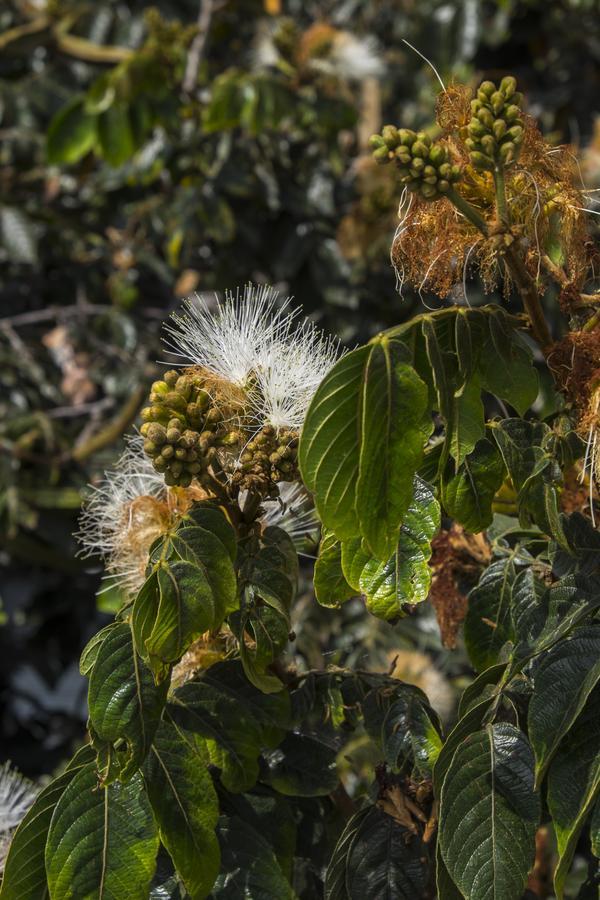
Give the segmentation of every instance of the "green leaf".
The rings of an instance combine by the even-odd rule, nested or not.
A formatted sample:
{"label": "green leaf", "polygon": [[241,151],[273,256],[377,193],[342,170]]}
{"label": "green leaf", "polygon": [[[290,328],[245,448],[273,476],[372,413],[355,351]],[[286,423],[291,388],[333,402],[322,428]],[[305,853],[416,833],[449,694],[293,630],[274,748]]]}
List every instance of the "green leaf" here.
{"label": "green leaf", "polygon": [[400,684],[396,687],[388,686],[375,688],[366,695],[362,702],[365,730],[381,747],[387,764],[393,772],[406,771],[418,778],[430,778],[434,764],[442,748],[441,728],[438,718],[422,692],[410,685]]}
{"label": "green leaf", "polygon": [[539,388],[537,373],[532,363],[532,353],[509,323],[506,314],[498,310],[495,314],[488,317],[489,330],[481,350],[480,367],[483,388],[496,396],[510,403],[522,416],[536,399]]}
{"label": "green leaf", "polygon": [[206,132],[211,132],[227,130],[235,127],[239,124],[244,102],[244,90],[243,86],[244,76],[234,69],[230,69],[215,78],[211,86],[211,98],[203,114],[203,127]]}
{"label": "green leaf", "polygon": [[342,542],[342,569],[348,584],[366,597],[367,608],[375,615],[384,619],[394,619],[402,613],[404,604],[414,605],[425,600],[428,594],[431,578],[431,571],[428,564],[431,554],[431,540],[440,527],[440,509],[431,487],[415,475],[413,499],[400,529],[400,537],[395,553],[385,564],[370,556],[360,539]]}
{"label": "green leaf", "polygon": [[240,661],[217,663],[204,672],[196,679],[175,690],[168,708],[171,717],[177,726],[205,737],[211,762],[222,770],[221,778],[227,790],[237,792],[247,790],[253,786],[258,776],[258,758],[263,747],[276,746],[283,737],[290,718],[290,701],[287,692],[265,695],[258,690],[245,678]]}
{"label": "green leaf", "polygon": [[134,602],[132,617],[132,626],[138,651],[146,660],[157,678],[164,678],[169,669],[169,665],[178,661],[193,641],[203,633],[218,626],[222,620],[222,610],[218,609],[212,587],[204,569],[194,563],[181,560],[173,562],[162,560],[157,567],[155,584],[149,578]]}
{"label": "green leaf", "polygon": [[450,453],[459,467],[468,455],[472,453],[478,442],[485,438],[484,410],[481,395],[481,386],[478,378],[472,377],[455,393],[453,401],[452,431],[450,441]]}
{"label": "green leaf", "polygon": [[[90,677],[88,699],[90,723],[95,748],[103,744],[112,765],[118,759],[115,769],[121,778],[126,779],[139,767],[147,755],[160,719],[166,696],[168,681],[157,687],[149,669],[135,651],[130,626],[125,623],[120,623],[110,630],[101,644]],[[126,741],[127,751],[115,749],[115,744],[122,740]],[[108,771],[104,774],[111,779],[112,774]]]}
{"label": "green leaf", "polygon": [[112,622],[93,635],[82,651],[80,659],[80,665],[79,667],[81,675],[88,676],[94,667],[99,651],[106,637],[120,624],[116,622]]}
{"label": "green leaf", "polygon": [[600,799],[598,799],[595,804],[592,814],[590,824],[591,849],[593,854],[600,859]]}
{"label": "green leaf", "polygon": [[492,702],[490,697],[485,697],[478,703],[474,703],[461,715],[460,719],[446,738],[434,766],[433,775],[434,794],[439,801],[444,780],[452,762],[455,753],[457,749],[469,735],[481,728],[484,718],[490,707]]}
{"label": "green leaf", "polygon": [[196,734],[180,729],[167,714],[160,726],[144,768],[144,775],[149,799],[159,828],[160,838],[170,855],[192,900],[202,900],[209,894],[220,867],[219,846],[215,831],[219,815],[217,798],[208,769],[210,759],[204,739]]}
{"label": "green leaf", "polygon": [[529,705],[528,722],[529,736],[536,756],[536,780],[540,782],[556,749],[577,718],[591,692],[600,678],[600,625],[589,625],[581,627],[549,650],[534,673],[534,691]]}
{"label": "green leaf", "polygon": [[567,735],[558,748],[548,771],[548,803],[556,836],[559,859],[554,878],[555,891],[559,900],[563,897],[565,879],[570,867],[580,833],[600,793],[600,689],[596,688],[590,695],[583,710]]}
{"label": "green leaf", "polygon": [[517,571],[517,565],[513,555],[494,562],[484,571],[477,586],[468,594],[468,609],[464,625],[464,637],[469,657],[475,669],[480,672],[497,663],[500,651],[506,642],[514,640],[514,632],[511,614],[512,593]]}
{"label": "green leaf", "polygon": [[473,533],[481,532],[489,526],[493,519],[492,502],[504,479],[504,465],[498,449],[489,441],[485,439],[478,442],[473,450],[458,467],[455,475],[442,483],[442,503],[448,515],[457,520],[464,528]]}
{"label": "green leaf", "polygon": [[413,476],[422,459],[424,445],[432,429],[432,421],[427,408],[428,388],[409,363],[409,353],[403,345],[384,337],[368,346],[370,351],[364,369],[361,397],[361,439],[358,480],[356,486],[356,503],[361,534],[370,552],[380,560],[388,560],[398,542],[400,526],[413,496]]}
{"label": "green leaf", "polygon": [[159,842],[157,833],[141,775],[137,772],[128,783],[115,782],[103,788],[98,786],[94,764],[78,769],[58,801],[52,818],[46,846],[45,857],[51,900],[98,900],[102,898],[117,900],[126,896],[128,900],[147,900]]}
{"label": "green leaf", "polygon": [[259,834],[268,841],[286,878],[291,879],[293,871],[298,832],[296,817],[298,811],[294,802],[277,793],[267,786],[259,784],[249,793],[221,795],[221,804],[222,812],[229,816],[235,815],[251,826]]}
{"label": "green leaf", "polygon": [[183,519],[184,527],[191,525],[196,525],[218,537],[230,556],[231,561],[235,564],[237,556],[237,539],[234,529],[221,510],[202,503],[195,503],[188,511]]}
{"label": "green leaf", "polygon": [[439,838],[442,855],[449,874],[467,900],[520,900],[528,873],[535,857],[535,835],[540,813],[539,799],[534,790],[533,755],[524,735],[512,725],[501,722],[469,736],[459,745],[443,783],[441,796]]}
{"label": "green leaf", "polygon": [[335,790],[339,782],[336,764],[337,751],[317,738],[297,733],[288,733],[278,749],[271,754],[266,755],[267,770],[262,776],[262,780],[273,787],[278,792],[287,796],[306,797],[324,796]]}
{"label": "green leaf", "polygon": [[136,144],[130,118],[129,105],[116,101],[98,116],[97,127],[99,146],[102,157],[112,166],[117,167],[122,165],[132,157],[136,149]]}
{"label": "green leaf", "polygon": [[364,900],[368,898],[393,898],[397,900],[413,900],[424,896],[428,880],[427,849],[417,835],[412,835],[393,818],[374,806],[355,814],[347,825],[334,851],[326,877],[325,900]]}
{"label": "green leaf", "polygon": [[450,877],[446,866],[443,860],[438,839],[436,850],[436,876],[437,900],[463,900],[463,896]]}
{"label": "green leaf", "polygon": [[317,390],[308,410],[301,436],[299,451],[299,461],[304,483],[314,495],[316,508],[323,525],[341,539],[353,538],[360,532],[355,500],[355,494],[359,471],[361,411],[360,407],[364,368],[371,352],[370,347],[361,347],[347,354],[332,368]]}
{"label": "green leaf", "polygon": [[88,153],[95,145],[97,137],[97,117],[86,112],[83,97],[77,97],[59,111],[54,117],[50,123],[47,135],[47,156],[49,164],[75,163]]}
{"label": "green leaf", "polygon": [[356,591],[347,583],[342,570],[342,545],[331,531],[325,531],[322,536],[319,549],[319,554],[315,564],[314,573],[314,588],[317,601],[323,606],[333,608],[339,608],[343,602],[356,595]]}
{"label": "green leaf", "polygon": [[170,538],[171,549],[184,561],[190,563],[202,571],[212,590],[215,612],[214,627],[220,625],[225,616],[237,608],[238,604],[236,575],[232,560],[228,549],[219,536],[198,525],[179,528]]}
{"label": "green leaf", "polygon": [[45,850],[48,831],[54,810],[59,800],[81,766],[92,762],[95,756],[90,746],[85,746],[79,757],[79,765],[72,765],[43,789],[38,795],[18,827],[12,839],[4,867],[0,896],[1,900],[39,900],[48,896],[45,863]]}
{"label": "green leaf", "polygon": [[248,824],[236,816],[220,818],[218,826],[218,835],[221,848],[222,868],[210,896],[214,900],[261,900],[296,900],[296,896],[278,864],[274,853],[267,841]]}

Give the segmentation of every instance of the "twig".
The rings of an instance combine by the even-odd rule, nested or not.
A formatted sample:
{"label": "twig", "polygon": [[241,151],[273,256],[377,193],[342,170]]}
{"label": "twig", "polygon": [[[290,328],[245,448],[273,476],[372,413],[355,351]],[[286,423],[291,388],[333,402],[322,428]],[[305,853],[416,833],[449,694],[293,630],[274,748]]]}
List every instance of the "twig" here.
{"label": "twig", "polygon": [[182,86],[184,91],[189,94],[193,91],[197,83],[199,69],[207,39],[213,12],[213,0],[201,0],[197,21],[198,31],[191,43],[186,63],[186,67]]}
{"label": "twig", "polygon": [[513,279],[520,293],[531,323],[531,332],[543,351],[547,351],[552,343],[552,337],[541,306],[538,291],[534,281],[528,271],[522,258],[513,246],[509,246],[505,251],[504,256]]}
{"label": "twig", "polygon": [[143,384],[137,387],[133,394],[119,413],[105,428],[89,439],[75,447],[70,455],[71,459],[80,462],[87,458],[99,450],[117,440],[129,426],[134,419],[147,393],[147,385]]}

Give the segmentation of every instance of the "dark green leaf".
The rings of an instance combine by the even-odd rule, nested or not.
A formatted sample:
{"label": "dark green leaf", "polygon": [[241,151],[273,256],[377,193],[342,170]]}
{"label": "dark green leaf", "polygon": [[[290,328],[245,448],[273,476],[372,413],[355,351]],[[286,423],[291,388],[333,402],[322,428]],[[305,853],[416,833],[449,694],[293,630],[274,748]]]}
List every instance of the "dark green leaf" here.
{"label": "dark green leaf", "polygon": [[431,417],[427,409],[427,387],[409,363],[409,353],[403,345],[384,337],[368,346],[370,351],[364,369],[361,398],[361,439],[358,480],[356,486],[356,503],[361,534],[369,550],[377,559],[385,561],[391,556],[398,542],[400,526],[413,496],[413,476],[422,459],[424,445],[432,429]]}
{"label": "dark green leaf", "polygon": [[130,118],[129,106],[121,102],[115,102],[97,117],[97,130],[100,150],[103,158],[112,166],[121,166],[132,157],[136,149],[136,144]]}
{"label": "dark green leaf", "polygon": [[74,99],[57,113],[52,120],[49,127],[47,137],[47,155],[49,164],[73,163],[77,162],[91,150],[96,142],[97,136],[96,124],[97,117],[86,112],[83,97]]}
{"label": "dark green leaf", "polygon": [[222,622],[225,615],[237,608],[237,586],[236,575],[229,551],[219,536],[198,525],[179,528],[171,538],[170,544],[174,552],[184,561],[192,564],[202,571],[212,590],[215,610],[215,627]]}
{"label": "dark green leaf", "polygon": [[296,896],[280,868],[272,849],[264,838],[249,825],[236,816],[220,818],[218,828],[218,837],[221,848],[222,868],[210,896],[216,900],[296,900]]}
{"label": "dark green leaf", "polygon": [[544,657],[534,674],[534,691],[529,705],[528,724],[529,735],[536,757],[536,777],[539,783],[553,755],[562,739],[572,726],[582,709],[589,695],[600,678],[600,625],[588,625],[577,629],[574,633],[552,647]]}
{"label": "dark green leaf", "polygon": [[[168,681],[157,687],[149,669],[135,651],[130,626],[124,622],[112,628],[100,646],[90,677],[88,700],[91,729],[96,747],[103,743],[112,763],[117,756],[119,761],[114,770],[125,780],[140,766],[147,754],[160,719],[166,696]],[[115,749],[115,744],[121,740],[127,741],[127,752]],[[112,774],[107,771],[105,775],[110,778]]]}
{"label": "dark green leaf", "polygon": [[258,776],[258,757],[263,748],[277,745],[289,723],[290,709],[289,695],[285,692],[267,695],[262,693],[246,680],[240,662],[233,661],[215,664],[195,680],[187,683],[175,691],[168,709],[173,720],[179,727],[205,737],[212,763],[222,770],[222,780],[227,790],[234,792],[246,790],[253,786]]}
{"label": "dark green leaf", "polygon": [[511,614],[512,593],[517,571],[517,566],[513,555],[494,562],[485,570],[476,587],[470,592],[468,610],[464,625],[464,636],[470,660],[477,671],[482,671],[498,662],[499,652],[506,642],[514,639],[514,632]]}
{"label": "dark green leaf", "polygon": [[365,900],[370,897],[379,900],[414,900],[424,895],[428,879],[427,849],[416,835],[412,835],[392,818],[377,807],[372,807],[355,815],[349,822],[336,847],[327,873],[326,884],[326,900]]}
{"label": "dark green leaf", "polygon": [[144,790],[143,780],[139,773],[126,783],[115,782],[104,788],[98,787],[95,768],[93,764],[78,769],[57,803],[50,826],[45,854],[51,900],[91,900],[102,897],[117,899],[126,896],[128,900],[147,900],[159,842],[150,806]]}
{"label": "dark green leaf", "polygon": [[52,816],[58,801],[83,764],[89,765],[95,757],[90,747],[84,747],[85,753],[80,755],[81,764],[71,766],[41,791],[21,822],[12,839],[5,864],[0,892],[0,900],[38,900],[48,897],[48,893],[45,863],[45,851],[47,836]]}
{"label": "dark green leaf", "polygon": [[527,876],[535,856],[535,835],[540,813],[539,799],[534,790],[533,755],[524,735],[512,725],[500,723],[468,736],[458,747],[444,781],[441,796],[439,837],[442,855],[449,874],[467,900],[518,900],[523,892]]}
{"label": "dark green leaf", "polygon": [[567,735],[558,748],[548,771],[548,803],[556,836],[559,859],[554,878],[555,889],[558,900],[562,900],[565,881],[580,833],[600,793],[600,689],[596,688],[590,695],[583,710]]}
{"label": "dark green leaf", "polygon": [[172,858],[176,868],[192,900],[201,900],[209,894],[220,867],[219,847],[215,832],[219,814],[217,798],[207,766],[210,760],[204,739],[198,735],[180,728],[167,716],[159,728],[144,769],[147,791],[158,826],[161,840]]}
{"label": "dark green leaf", "polygon": [[279,792],[287,796],[306,797],[324,796],[330,793],[337,787],[338,779],[336,764],[337,751],[315,737],[290,732],[276,751],[266,757],[268,769],[263,775],[263,780]]}
{"label": "dark green leaf", "polygon": [[315,496],[315,504],[322,523],[340,539],[351,538],[360,533],[355,501],[355,493],[359,470],[361,413],[360,408],[363,372],[371,351],[369,347],[362,347],[347,354],[333,367],[319,387],[311,403],[303,427],[299,450],[299,460],[304,483]]}
{"label": "dark green leaf", "polygon": [[440,508],[430,486],[415,475],[413,499],[400,529],[400,538],[395,552],[388,562],[383,564],[369,554],[360,539],[342,542],[342,569],[347,582],[357,591],[365,596],[368,609],[375,615],[384,619],[393,619],[400,615],[404,604],[414,605],[425,600],[428,594],[431,578],[431,571],[428,564],[431,554],[431,540],[440,527]]}
{"label": "dark green leaf", "polygon": [[340,543],[332,532],[326,530],[322,536],[319,549],[319,554],[315,564],[314,573],[314,588],[317,601],[323,606],[337,608],[344,602],[354,596],[357,592],[347,583],[342,570],[342,549]]}
{"label": "dark green leaf", "polygon": [[458,467],[455,475],[442,484],[442,502],[448,514],[472,533],[477,533],[486,529],[491,523],[493,518],[492,505],[494,497],[504,478],[504,464],[497,448],[489,441],[484,439],[478,442],[474,449]]}

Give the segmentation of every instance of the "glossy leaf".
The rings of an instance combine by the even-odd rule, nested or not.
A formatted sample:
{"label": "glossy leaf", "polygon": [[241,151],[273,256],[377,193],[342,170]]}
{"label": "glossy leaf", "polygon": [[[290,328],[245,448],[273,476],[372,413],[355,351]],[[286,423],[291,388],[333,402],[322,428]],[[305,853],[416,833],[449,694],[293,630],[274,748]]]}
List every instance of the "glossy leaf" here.
{"label": "glossy leaf", "polygon": [[258,776],[258,757],[263,748],[276,745],[283,737],[290,715],[289,695],[285,692],[265,695],[248,682],[238,661],[216,664],[192,681],[175,690],[168,708],[171,717],[178,727],[205,738],[211,762],[221,769],[221,777],[226,789],[235,792],[247,790],[253,786]]}
{"label": "glossy leaf", "polygon": [[358,480],[356,486],[356,504],[361,534],[370,553],[383,562],[390,558],[398,542],[400,527],[413,497],[413,476],[422,459],[424,445],[432,429],[431,417],[427,409],[427,387],[412,367],[409,354],[402,344],[382,338],[370,345],[364,370],[361,397],[361,438]]}
{"label": "glossy leaf", "polygon": [[427,850],[417,835],[412,835],[390,816],[374,806],[358,813],[350,820],[335,849],[326,876],[326,900],[363,900],[370,897],[393,900],[413,900],[424,895],[428,879]]}
{"label": "glossy leaf", "polygon": [[367,608],[375,615],[384,619],[393,619],[400,615],[405,604],[414,605],[427,599],[431,579],[431,571],[428,564],[431,554],[431,540],[440,527],[440,509],[431,487],[417,476],[414,482],[414,493],[412,502],[401,526],[399,541],[394,555],[383,564],[369,554],[364,545],[359,539],[342,543],[342,569],[347,582],[357,591],[366,597]]}
{"label": "glossy leaf", "polygon": [[371,352],[369,347],[362,347],[347,354],[330,371],[316,392],[305,418],[299,449],[299,461],[304,483],[314,495],[316,508],[322,524],[341,539],[354,537],[360,531],[355,501],[355,494],[359,471],[361,413],[360,408],[364,368]]}
{"label": "glossy leaf", "polygon": [[314,573],[314,588],[317,601],[324,607],[339,608],[341,604],[355,595],[356,591],[349,585],[344,576],[342,568],[342,549],[341,544],[332,532],[326,531],[322,536],[319,548],[319,554],[315,564]]}
{"label": "glossy leaf", "polygon": [[518,569],[514,557],[510,556],[494,562],[484,571],[477,586],[470,592],[468,610],[464,625],[464,637],[470,660],[477,671],[482,671],[498,662],[499,652],[505,643],[514,639],[514,630],[511,614],[512,592]]}
{"label": "glossy leaf", "polygon": [[[103,745],[111,760],[119,759],[116,769],[121,777],[126,779],[139,767],[147,755],[160,719],[166,696],[168,682],[157,686],[149,669],[135,651],[130,626],[124,622],[111,628],[100,646],[90,677],[88,699],[90,724],[95,746]],[[127,743],[127,753],[114,747],[121,739]],[[104,772],[107,777],[112,777],[109,772]]]}
{"label": "glossy leaf", "polygon": [[489,440],[480,440],[474,449],[457,468],[456,473],[442,484],[442,502],[447,513],[469,531],[475,533],[485,530],[491,523],[493,518],[492,504],[496,493],[502,483],[504,476],[504,464],[496,447]]}
{"label": "glossy leaf", "polygon": [[559,744],[577,718],[591,692],[600,678],[600,625],[589,625],[581,627],[549,650],[534,673],[534,691],[529,705],[528,722],[529,736],[536,756],[536,777],[539,782]]}
{"label": "glossy leaf", "polygon": [[304,797],[324,796],[330,793],[337,787],[338,779],[336,764],[337,750],[316,737],[290,732],[276,751],[266,757],[268,769],[263,775],[263,780],[279,792],[287,796]]}
{"label": "glossy leaf", "polygon": [[90,746],[83,748],[84,753],[79,754],[79,764],[70,766],[41,791],[21,822],[12,838],[8,855],[5,862],[0,893],[1,900],[38,900],[48,896],[47,880],[45,865],[45,849],[48,832],[55,807],[66,789],[82,766],[93,762],[95,756]]}
{"label": "glossy leaf", "polygon": [[159,830],[160,838],[170,855],[191,899],[202,900],[209,894],[220,867],[219,847],[215,832],[219,814],[217,798],[208,769],[210,758],[204,739],[198,735],[179,728],[168,715],[160,725],[144,768],[144,776],[149,798]]}
{"label": "glossy leaf", "polygon": [[253,828],[236,816],[220,818],[218,828],[218,835],[221,848],[222,870],[218,876],[211,895],[212,900],[238,900],[242,897],[246,900],[296,900],[296,896],[289,883],[283,874],[273,851],[265,839]]}
{"label": "glossy leaf", "polygon": [[96,116],[86,112],[83,98],[79,97],[74,99],[57,113],[52,120],[48,129],[47,138],[47,156],[49,164],[76,163],[94,147],[97,139]]}
{"label": "glossy leaf", "polygon": [[524,735],[512,725],[500,723],[468,736],[458,747],[444,781],[441,795],[439,837],[442,855],[449,874],[467,900],[519,900],[524,890],[527,875],[535,856],[535,834],[540,813],[539,799],[534,790],[533,755]]}
{"label": "glossy leaf", "polygon": [[128,783],[115,782],[103,788],[98,787],[94,765],[87,765],[77,771],[57,803],[49,830],[45,856],[51,900],[96,900],[101,897],[107,900],[120,900],[125,896],[130,900],[147,900],[159,842],[149,802],[146,796],[141,775],[136,773]]}
{"label": "glossy leaf", "polygon": [[557,897],[562,900],[566,878],[580,833],[600,793],[600,689],[596,688],[590,695],[584,708],[573,726],[558,748],[548,771],[548,791],[547,798],[556,837],[559,860],[555,873],[554,881]]}

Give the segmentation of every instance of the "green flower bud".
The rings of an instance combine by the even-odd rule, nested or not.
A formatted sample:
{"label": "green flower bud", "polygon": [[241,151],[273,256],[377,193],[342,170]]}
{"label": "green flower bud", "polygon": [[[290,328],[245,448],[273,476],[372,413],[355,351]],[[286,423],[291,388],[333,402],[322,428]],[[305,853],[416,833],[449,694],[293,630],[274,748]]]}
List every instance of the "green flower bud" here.
{"label": "green flower bud", "polygon": [[500,148],[500,156],[504,164],[508,164],[514,160],[516,152],[515,144],[511,142],[507,142],[502,144]]}
{"label": "green flower bud", "polygon": [[157,456],[153,461],[153,466],[156,471],[160,473],[164,473],[167,469],[168,465],[167,461],[160,456]]}
{"label": "green flower bud", "polygon": [[422,195],[425,199],[433,199],[437,194],[436,187],[427,183],[423,183],[421,186],[420,191]]}
{"label": "green flower bud", "polygon": [[160,456],[165,460],[170,460],[174,456],[175,450],[172,444],[168,444],[162,448]]}
{"label": "green flower bud", "polygon": [[394,150],[398,145],[400,141],[398,130],[394,125],[387,125],[383,127],[381,135],[386,146],[390,150]]}
{"label": "green flower bud", "polygon": [[513,96],[516,90],[517,83],[515,78],[512,76],[505,76],[501,81],[499,90],[503,93],[506,98],[508,99]]}
{"label": "green flower bud", "polygon": [[486,170],[492,170],[494,166],[493,160],[487,156],[482,153],[477,151],[470,152],[470,158],[472,163],[475,168]]}
{"label": "green flower bud", "polygon": [[158,454],[159,451],[156,445],[152,441],[146,440],[143,445],[143,449],[148,455],[152,457]]}
{"label": "green flower bud", "polygon": [[447,192],[450,188],[450,183],[444,179],[440,179],[437,184],[438,191],[443,194]]}
{"label": "green flower bud", "polygon": [[477,114],[478,120],[485,125],[489,129],[493,128],[494,121],[495,121],[494,117],[489,109],[485,107],[482,107]]}
{"label": "green flower bud", "polygon": [[483,151],[486,155],[493,158],[496,152],[497,146],[495,139],[490,135],[486,135],[482,137],[480,143]]}
{"label": "green flower bud", "polygon": [[417,136],[415,132],[409,129],[400,129],[399,132],[400,143],[404,146],[411,147],[417,139]]}
{"label": "green flower bud", "polygon": [[430,148],[432,145],[432,139],[426,132],[422,131],[417,133],[417,141],[424,143],[427,148]]}
{"label": "green flower bud", "polygon": [[385,146],[383,138],[380,134],[374,134],[370,136],[368,143],[370,147],[374,150],[378,149]]}
{"label": "green flower bud", "polygon": [[151,422],[146,426],[142,426],[142,429],[146,428],[145,432],[143,431],[144,435],[157,446],[162,446],[167,440],[165,427],[157,422]]}
{"label": "green flower bud", "polygon": [[166,438],[169,444],[174,444],[178,442],[181,436],[181,432],[175,428],[169,428],[166,433]]}
{"label": "green flower bud", "polygon": [[474,138],[479,138],[488,133],[487,128],[479,118],[471,120],[471,121],[467,127],[470,135]]}
{"label": "green flower bud", "polygon": [[515,105],[510,105],[505,109],[504,114],[504,118],[509,124],[516,121],[520,119],[521,113],[519,106]]}
{"label": "green flower bud", "polygon": [[384,146],[375,150],[372,155],[376,162],[380,164],[384,164],[390,161],[389,152],[388,147]]}
{"label": "green flower bud", "polygon": [[423,141],[417,140],[413,145],[411,149],[412,154],[413,158],[416,157],[423,159],[428,157],[428,147]]}
{"label": "green flower bud", "polygon": [[417,157],[412,160],[412,163],[410,171],[414,171],[418,174],[422,172],[426,165],[424,159],[419,157]]}
{"label": "green flower bud", "polygon": [[497,119],[493,125],[493,130],[494,136],[498,142],[500,141],[506,132],[507,128],[506,120],[502,119]]}
{"label": "green flower bud", "polygon": [[175,370],[170,370],[165,373],[164,377],[164,381],[166,382],[169,387],[173,387],[176,383],[179,377],[179,373]]}
{"label": "green flower bud", "polygon": [[431,162],[434,166],[439,166],[445,162],[446,158],[446,150],[442,145],[438,144],[433,146],[430,150],[429,154],[429,158]]}
{"label": "green flower bud", "polygon": [[514,143],[518,143],[522,142],[524,131],[523,127],[519,125],[515,125],[508,129],[507,134]]}
{"label": "green flower bud", "polygon": [[481,92],[486,100],[490,98],[493,93],[496,92],[496,87],[494,83],[488,80],[483,82],[482,82],[478,90],[478,94]]}
{"label": "green flower bud", "polygon": [[503,94],[498,91],[493,94],[490,99],[490,104],[492,109],[495,116],[498,116],[502,111],[504,107],[505,103],[505,99]]}

